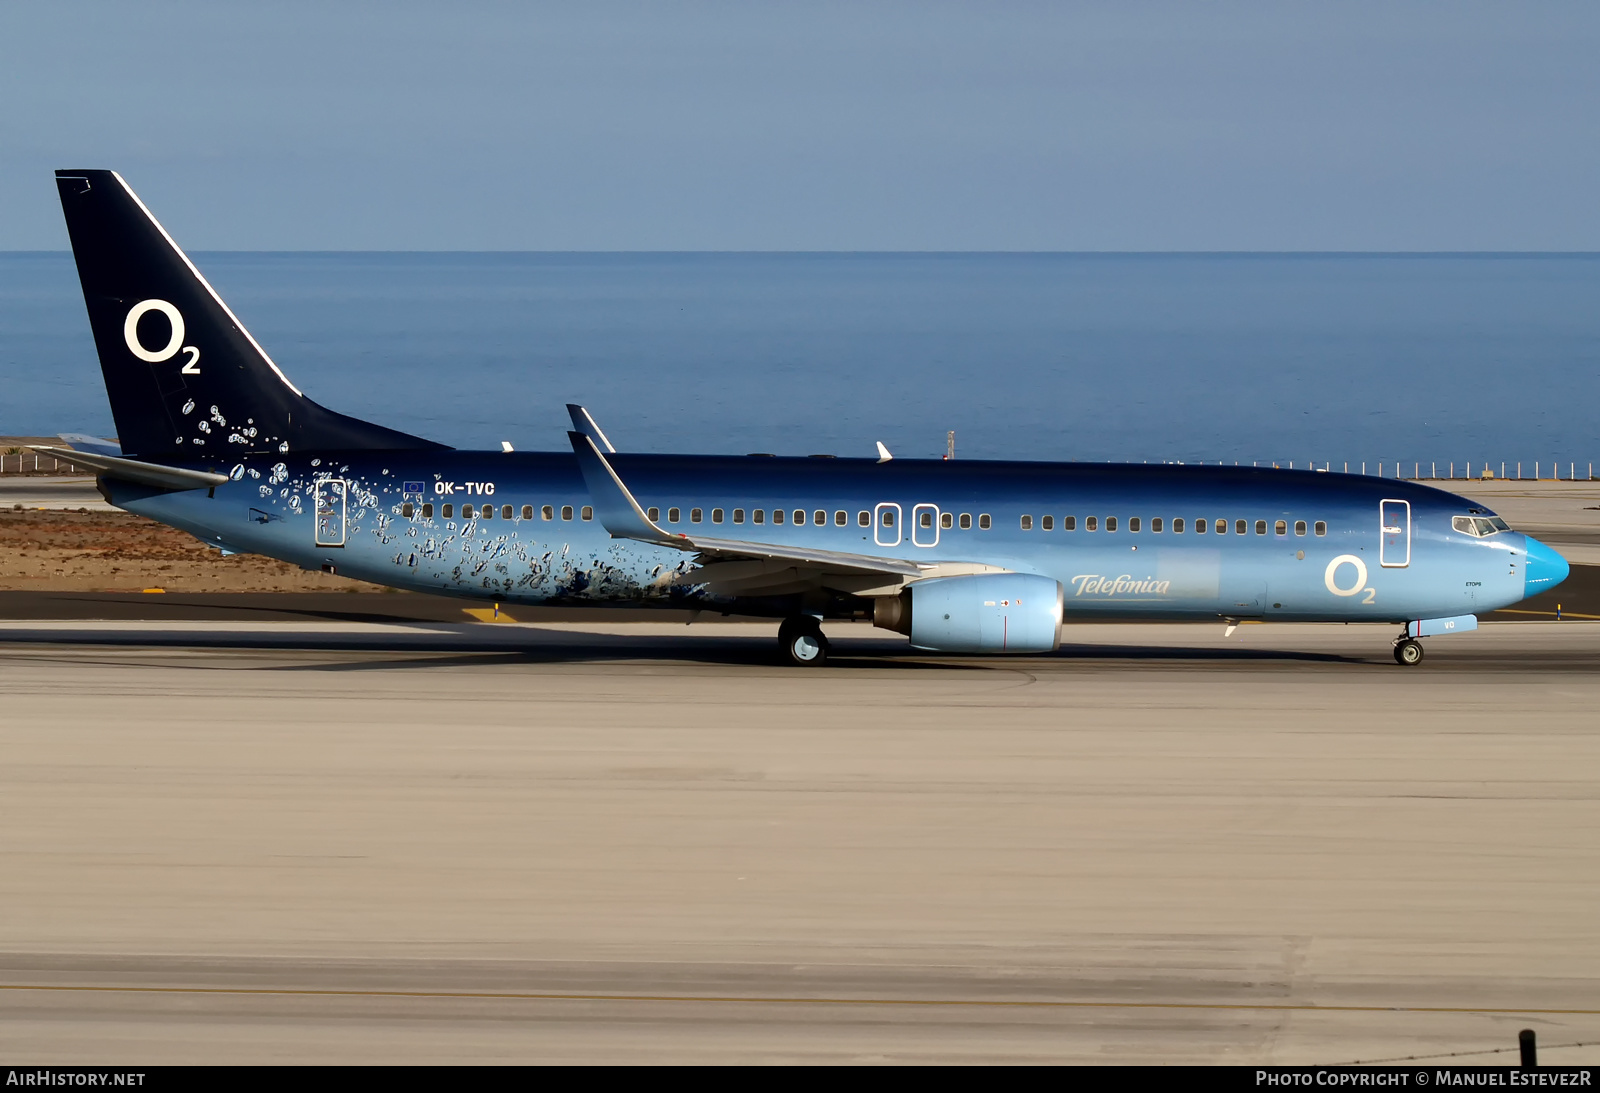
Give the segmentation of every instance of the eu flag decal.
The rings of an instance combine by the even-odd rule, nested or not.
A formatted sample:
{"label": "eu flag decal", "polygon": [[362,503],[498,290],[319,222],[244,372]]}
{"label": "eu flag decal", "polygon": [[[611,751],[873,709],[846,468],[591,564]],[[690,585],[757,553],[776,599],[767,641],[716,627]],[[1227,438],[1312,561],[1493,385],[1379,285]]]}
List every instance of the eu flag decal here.
{"label": "eu flag decal", "polygon": [[413,494],[420,494],[424,493],[425,483],[420,481],[406,481],[403,485],[403,493],[408,495]]}

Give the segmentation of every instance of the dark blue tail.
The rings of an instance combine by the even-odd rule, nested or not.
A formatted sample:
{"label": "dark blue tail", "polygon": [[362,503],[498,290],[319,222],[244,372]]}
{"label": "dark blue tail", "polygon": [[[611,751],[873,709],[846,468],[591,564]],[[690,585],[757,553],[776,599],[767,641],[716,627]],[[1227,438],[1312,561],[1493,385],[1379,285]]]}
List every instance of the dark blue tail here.
{"label": "dark blue tail", "polygon": [[301,393],[271,360],[118,174],[104,170],[56,171],[57,183],[120,443],[125,453],[145,457],[227,458],[237,453],[325,450],[439,448],[443,445],[327,410]]}

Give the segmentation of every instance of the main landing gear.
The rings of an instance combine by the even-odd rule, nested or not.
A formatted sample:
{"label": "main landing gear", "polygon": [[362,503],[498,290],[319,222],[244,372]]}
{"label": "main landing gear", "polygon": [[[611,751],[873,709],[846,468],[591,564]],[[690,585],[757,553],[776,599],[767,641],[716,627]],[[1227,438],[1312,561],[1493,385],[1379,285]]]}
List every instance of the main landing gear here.
{"label": "main landing gear", "polygon": [[820,622],[813,616],[802,615],[788,618],[780,625],[779,642],[782,656],[785,662],[792,665],[814,667],[826,663],[831,646],[821,630]]}
{"label": "main landing gear", "polygon": [[1423,647],[1420,642],[1412,638],[1404,636],[1395,642],[1393,652],[1394,658],[1398,664],[1406,666],[1415,666],[1422,661],[1424,654]]}

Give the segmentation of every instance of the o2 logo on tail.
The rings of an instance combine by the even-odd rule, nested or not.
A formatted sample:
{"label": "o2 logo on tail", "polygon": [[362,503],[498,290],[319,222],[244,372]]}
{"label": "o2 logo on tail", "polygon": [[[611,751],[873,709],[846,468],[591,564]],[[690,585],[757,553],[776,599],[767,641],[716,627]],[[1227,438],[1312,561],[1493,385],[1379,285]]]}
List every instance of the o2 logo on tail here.
{"label": "o2 logo on tail", "polygon": [[[174,305],[164,300],[148,299],[137,304],[128,312],[124,325],[124,336],[127,347],[138,358],[149,363],[160,363],[172,359],[181,351],[189,355],[180,372],[187,375],[199,375],[199,350],[191,345],[182,345],[186,331],[184,318]],[[158,311],[168,318],[171,329],[170,339],[165,346],[153,351],[144,346],[138,335],[138,322],[151,311]]]}

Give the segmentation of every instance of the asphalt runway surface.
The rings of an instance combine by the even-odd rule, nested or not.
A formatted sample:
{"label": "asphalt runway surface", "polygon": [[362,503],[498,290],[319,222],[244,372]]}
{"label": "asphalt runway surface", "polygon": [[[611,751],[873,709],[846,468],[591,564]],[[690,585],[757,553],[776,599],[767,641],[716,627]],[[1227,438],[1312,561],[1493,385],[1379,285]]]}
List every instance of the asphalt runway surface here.
{"label": "asphalt runway surface", "polygon": [[774,666],[771,624],[503,623],[286,619],[263,621],[0,622],[0,1048],[11,1061],[134,1065],[195,1062],[1342,1062],[1410,1059],[1514,1063],[1517,1030],[1537,1028],[1544,1062],[1600,1062],[1600,626],[1520,621],[1435,640],[1417,669],[1391,662],[1388,627],[1130,626],[1069,627],[1057,656],[998,659],[921,656],[865,627],[835,627],[835,666],[813,671]]}

